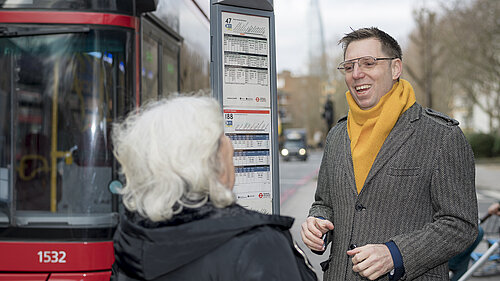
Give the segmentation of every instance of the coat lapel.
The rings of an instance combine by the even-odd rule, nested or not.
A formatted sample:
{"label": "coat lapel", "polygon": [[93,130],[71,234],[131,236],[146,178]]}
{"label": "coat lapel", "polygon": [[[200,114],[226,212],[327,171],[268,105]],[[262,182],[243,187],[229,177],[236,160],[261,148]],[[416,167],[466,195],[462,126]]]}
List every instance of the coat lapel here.
{"label": "coat lapel", "polygon": [[344,170],[348,180],[347,185],[348,183],[351,189],[357,196],[357,192],[355,180],[353,163],[352,158],[351,148],[351,144],[347,128],[347,124],[346,126],[343,137],[344,141],[344,147],[345,155],[344,160],[345,158],[344,165],[345,169]]}
{"label": "coat lapel", "polygon": [[415,130],[411,123],[419,118],[422,110],[421,106],[416,103],[408,109],[400,118],[397,122],[394,127],[389,134],[376,157],[374,162],[366,179],[362,192],[364,188],[370,181],[401,147],[410,137]]}

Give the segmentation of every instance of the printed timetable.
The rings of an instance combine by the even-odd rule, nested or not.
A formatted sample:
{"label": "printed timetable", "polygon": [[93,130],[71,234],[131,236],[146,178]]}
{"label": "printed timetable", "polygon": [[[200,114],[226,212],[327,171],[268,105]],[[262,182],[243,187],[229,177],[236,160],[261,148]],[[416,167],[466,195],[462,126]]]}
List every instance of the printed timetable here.
{"label": "printed timetable", "polygon": [[251,16],[237,13],[223,12],[222,15],[223,24],[222,29],[222,35],[223,61],[222,65],[223,81],[223,102],[225,106],[259,106],[270,107],[270,79],[269,46],[269,19],[265,17]]}
{"label": "printed timetable", "polygon": [[271,162],[269,150],[268,149],[266,150],[240,150],[239,152],[237,149],[234,153],[233,161],[235,166],[258,165],[270,165]]}
{"label": "printed timetable", "polygon": [[265,134],[227,134],[231,140],[233,145],[234,150],[245,149],[269,149],[270,147],[269,135]]}
{"label": "printed timetable", "polygon": [[[233,162],[235,166],[235,185],[233,190],[240,204],[245,205],[245,200],[263,201],[272,199],[272,165],[271,152],[272,146],[270,137],[271,123],[269,109],[228,108],[224,108],[224,114],[225,134],[230,138],[234,149]],[[269,209],[261,208],[260,211],[270,213]]]}

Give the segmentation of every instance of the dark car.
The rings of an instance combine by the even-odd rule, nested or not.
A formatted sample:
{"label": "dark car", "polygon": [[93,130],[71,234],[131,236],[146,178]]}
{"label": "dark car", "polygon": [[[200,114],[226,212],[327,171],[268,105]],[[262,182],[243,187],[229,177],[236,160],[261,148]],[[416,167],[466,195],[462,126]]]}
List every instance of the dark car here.
{"label": "dark car", "polygon": [[307,147],[306,143],[302,140],[301,139],[298,139],[294,140],[287,140],[284,142],[280,152],[282,156],[285,161],[288,161],[293,158],[296,158],[303,161],[306,161],[308,157]]}

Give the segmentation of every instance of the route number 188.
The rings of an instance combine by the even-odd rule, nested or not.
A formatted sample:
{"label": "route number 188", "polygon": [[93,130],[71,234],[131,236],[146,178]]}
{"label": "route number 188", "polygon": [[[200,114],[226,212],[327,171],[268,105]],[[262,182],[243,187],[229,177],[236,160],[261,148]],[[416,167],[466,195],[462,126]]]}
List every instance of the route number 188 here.
{"label": "route number 188", "polygon": [[39,258],[39,263],[66,263],[66,252],[64,251],[39,251],[37,254]]}

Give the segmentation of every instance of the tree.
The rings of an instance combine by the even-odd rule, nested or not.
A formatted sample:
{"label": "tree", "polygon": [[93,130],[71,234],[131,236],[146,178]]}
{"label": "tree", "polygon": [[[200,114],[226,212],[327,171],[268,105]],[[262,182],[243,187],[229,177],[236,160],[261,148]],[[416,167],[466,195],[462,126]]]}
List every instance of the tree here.
{"label": "tree", "polygon": [[417,26],[416,30],[410,35],[410,39],[413,44],[417,46],[419,56],[419,60],[413,64],[406,64],[406,70],[415,81],[419,88],[423,89],[425,101],[424,105],[431,108],[433,107],[433,83],[439,74],[437,70],[438,59],[440,51],[439,49],[439,45],[435,44],[437,36],[436,35],[437,24],[436,19],[436,13],[424,8],[414,12],[414,16]]}
{"label": "tree", "polygon": [[498,19],[500,14],[500,3],[496,0],[474,0],[470,4],[459,1],[453,2],[449,7],[445,7],[445,15],[442,20],[441,29],[448,35],[441,38],[442,43],[446,48],[445,54],[447,63],[445,71],[449,73],[454,82],[453,91],[467,103],[477,106],[489,116],[489,123],[490,131],[500,133],[500,29],[500,23]]}
{"label": "tree", "polygon": [[496,0],[480,0],[462,1],[456,0],[450,3],[443,1],[442,10],[438,12],[423,8],[415,12],[416,27],[411,36],[411,44],[406,51],[407,63],[406,71],[414,81],[417,94],[421,92],[425,93],[423,104],[449,114],[452,108],[458,104],[471,112],[473,108],[479,108],[489,116],[490,131],[500,132],[500,24],[498,17],[500,13],[500,2]]}

